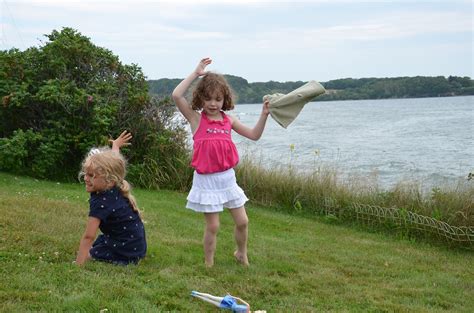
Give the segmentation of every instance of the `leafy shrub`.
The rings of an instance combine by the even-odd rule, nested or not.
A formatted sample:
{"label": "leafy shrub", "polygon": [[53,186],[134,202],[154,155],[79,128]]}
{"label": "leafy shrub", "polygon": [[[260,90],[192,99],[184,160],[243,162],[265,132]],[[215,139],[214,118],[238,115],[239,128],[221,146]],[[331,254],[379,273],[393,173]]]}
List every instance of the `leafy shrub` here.
{"label": "leafy shrub", "polygon": [[189,173],[187,161],[189,157],[184,129],[174,118],[174,107],[168,98],[158,99],[149,97],[147,81],[138,65],[123,65],[111,51],[94,45],[89,39],[71,28],[65,28],[47,35],[48,41],[40,47],[33,47],[23,51],[15,49],[0,52],[0,127],[0,170],[30,175],[35,177],[64,180],[74,180],[83,157],[92,146],[107,145],[110,137],[114,137],[124,130],[129,130],[133,135],[132,149],[123,150],[130,162],[130,179],[133,183],[151,188],[182,188],[190,181],[188,177],[175,176]]}

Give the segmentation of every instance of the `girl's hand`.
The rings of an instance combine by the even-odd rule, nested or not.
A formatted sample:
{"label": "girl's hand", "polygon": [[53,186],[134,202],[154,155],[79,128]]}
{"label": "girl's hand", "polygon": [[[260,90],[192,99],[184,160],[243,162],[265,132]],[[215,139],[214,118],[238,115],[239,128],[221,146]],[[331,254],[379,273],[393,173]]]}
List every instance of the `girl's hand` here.
{"label": "girl's hand", "polygon": [[127,146],[132,144],[128,142],[133,138],[131,133],[130,133],[126,130],[124,130],[115,140],[111,139],[108,141],[112,143],[112,150],[115,151],[119,152],[119,151],[122,146]]}
{"label": "girl's hand", "polygon": [[212,63],[212,60],[209,58],[203,58],[199,63],[195,70],[195,73],[199,76],[205,75],[208,72],[204,70],[208,65]]}
{"label": "girl's hand", "polygon": [[269,100],[265,100],[263,104],[262,113],[264,115],[268,116],[270,114],[270,110],[269,109],[270,104]]}

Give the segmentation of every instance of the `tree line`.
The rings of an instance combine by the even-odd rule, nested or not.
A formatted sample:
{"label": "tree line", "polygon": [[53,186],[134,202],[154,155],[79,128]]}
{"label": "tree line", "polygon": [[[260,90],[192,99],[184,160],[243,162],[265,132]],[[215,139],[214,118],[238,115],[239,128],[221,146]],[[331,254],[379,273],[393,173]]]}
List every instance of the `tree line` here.
{"label": "tree line", "polygon": [[[474,95],[474,81],[470,77],[448,76],[450,77],[438,76],[434,77],[422,76],[414,77],[376,78],[359,78],[361,79],[348,78],[332,80],[325,82],[321,82],[327,92],[314,100],[316,101],[347,100],[374,99],[432,97],[470,95]],[[303,81],[275,82],[275,81],[250,83],[243,78],[231,75],[224,75],[231,86],[235,94],[237,102],[242,103],[261,103],[264,95],[276,93],[287,93],[307,83]],[[149,89],[150,93],[162,98],[169,96],[181,79],[170,79],[165,78],[156,80],[148,80]]]}

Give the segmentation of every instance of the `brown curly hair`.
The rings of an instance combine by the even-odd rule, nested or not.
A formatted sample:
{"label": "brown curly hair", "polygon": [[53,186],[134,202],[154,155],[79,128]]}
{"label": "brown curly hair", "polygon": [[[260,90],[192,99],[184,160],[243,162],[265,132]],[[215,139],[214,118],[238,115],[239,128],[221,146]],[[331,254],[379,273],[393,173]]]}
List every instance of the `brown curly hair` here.
{"label": "brown curly hair", "polygon": [[192,110],[202,110],[204,103],[204,99],[210,98],[216,94],[214,93],[220,93],[224,99],[223,104],[222,110],[226,111],[234,109],[233,93],[230,86],[226,80],[223,75],[218,74],[214,73],[208,73],[200,79],[193,93],[192,102]]}

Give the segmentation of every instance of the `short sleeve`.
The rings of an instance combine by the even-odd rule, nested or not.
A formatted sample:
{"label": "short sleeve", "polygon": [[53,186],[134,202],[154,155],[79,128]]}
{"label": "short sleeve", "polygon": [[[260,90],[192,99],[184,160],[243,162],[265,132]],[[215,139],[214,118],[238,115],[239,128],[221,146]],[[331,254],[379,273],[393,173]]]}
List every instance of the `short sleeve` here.
{"label": "short sleeve", "polygon": [[114,195],[110,194],[107,194],[107,192],[103,192],[105,193],[96,194],[92,195],[90,201],[90,207],[89,216],[98,218],[102,221],[106,220],[108,216],[112,213],[113,207],[112,209],[111,200],[113,199],[109,199]]}

